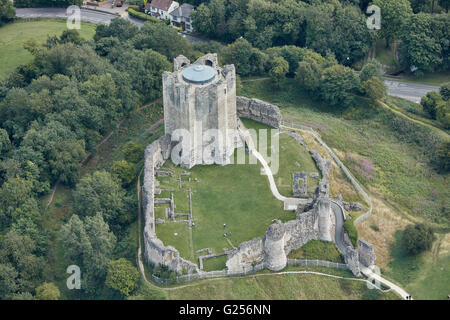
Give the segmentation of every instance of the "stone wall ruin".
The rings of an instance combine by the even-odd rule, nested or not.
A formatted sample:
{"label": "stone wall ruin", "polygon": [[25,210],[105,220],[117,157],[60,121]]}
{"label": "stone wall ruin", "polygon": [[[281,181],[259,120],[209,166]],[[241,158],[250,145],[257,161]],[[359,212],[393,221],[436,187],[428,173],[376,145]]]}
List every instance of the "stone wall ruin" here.
{"label": "stone wall ruin", "polygon": [[236,96],[236,105],[237,113],[238,117],[246,118],[260,122],[275,128],[279,128],[281,123],[282,116],[280,111],[278,107],[269,103],[254,98],[252,99],[241,96]]}

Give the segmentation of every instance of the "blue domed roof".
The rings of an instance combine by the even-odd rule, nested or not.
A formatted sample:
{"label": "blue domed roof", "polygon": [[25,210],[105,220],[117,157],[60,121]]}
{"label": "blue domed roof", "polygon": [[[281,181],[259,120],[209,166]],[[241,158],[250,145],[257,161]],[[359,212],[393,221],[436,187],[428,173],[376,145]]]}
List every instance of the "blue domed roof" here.
{"label": "blue domed roof", "polygon": [[215,69],[209,66],[203,65],[195,65],[195,64],[188,67],[184,70],[182,74],[183,78],[185,81],[197,84],[203,84],[209,82],[213,80],[216,74],[216,73]]}

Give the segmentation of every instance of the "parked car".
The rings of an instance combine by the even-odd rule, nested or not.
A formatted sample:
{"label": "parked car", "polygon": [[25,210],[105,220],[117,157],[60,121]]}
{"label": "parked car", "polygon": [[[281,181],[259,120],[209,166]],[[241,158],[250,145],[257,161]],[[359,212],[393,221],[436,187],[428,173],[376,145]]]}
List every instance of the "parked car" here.
{"label": "parked car", "polygon": [[123,2],[120,0],[118,1],[116,1],[116,7],[122,7],[123,6]]}

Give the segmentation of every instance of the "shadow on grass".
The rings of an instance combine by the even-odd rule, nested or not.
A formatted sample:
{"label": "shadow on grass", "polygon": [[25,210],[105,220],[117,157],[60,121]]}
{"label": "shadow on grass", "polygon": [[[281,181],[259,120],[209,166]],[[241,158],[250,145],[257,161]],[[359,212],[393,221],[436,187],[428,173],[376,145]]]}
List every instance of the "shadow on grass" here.
{"label": "shadow on grass", "polygon": [[395,243],[391,246],[390,251],[393,261],[388,265],[391,269],[390,275],[398,282],[403,285],[407,285],[413,281],[419,276],[419,272],[423,266],[423,261],[421,254],[415,255],[409,255],[406,251],[402,246],[401,242],[403,233],[403,230],[398,230],[395,234]]}

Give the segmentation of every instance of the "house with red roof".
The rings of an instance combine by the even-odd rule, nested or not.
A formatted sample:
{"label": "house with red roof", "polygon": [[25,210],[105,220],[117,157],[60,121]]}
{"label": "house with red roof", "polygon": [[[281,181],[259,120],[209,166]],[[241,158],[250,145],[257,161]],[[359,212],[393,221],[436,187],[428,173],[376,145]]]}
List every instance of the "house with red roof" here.
{"label": "house with red roof", "polygon": [[170,18],[169,13],[179,7],[179,3],[175,1],[169,0],[153,0],[145,6],[145,13],[157,18],[164,20]]}

